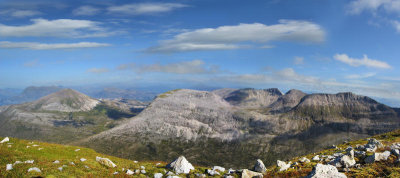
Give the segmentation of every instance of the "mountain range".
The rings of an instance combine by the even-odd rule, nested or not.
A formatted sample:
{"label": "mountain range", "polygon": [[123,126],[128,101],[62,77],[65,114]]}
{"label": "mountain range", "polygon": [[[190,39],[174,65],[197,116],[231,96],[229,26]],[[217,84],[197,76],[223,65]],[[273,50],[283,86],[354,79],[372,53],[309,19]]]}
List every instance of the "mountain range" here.
{"label": "mountain range", "polygon": [[399,128],[400,110],[380,103],[368,97],[349,93],[327,94],[307,94],[298,90],[291,90],[284,94],[275,88],[259,90],[258,89],[222,89],[211,91],[203,91],[184,89],[173,90],[159,95],[149,104],[132,100],[120,99],[94,99],[71,89],[65,89],[41,98],[35,102],[0,107],[0,135],[79,145],[93,148],[98,151],[121,157],[139,160],[155,160],[168,161],[180,155],[184,155],[198,165],[220,165],[228,167],[248,167],[258,158],[263,159],[266,165],[272,165],[278,159],[282,160],[316,151],[331,145],[340,143],[344,141],[367,137]]}

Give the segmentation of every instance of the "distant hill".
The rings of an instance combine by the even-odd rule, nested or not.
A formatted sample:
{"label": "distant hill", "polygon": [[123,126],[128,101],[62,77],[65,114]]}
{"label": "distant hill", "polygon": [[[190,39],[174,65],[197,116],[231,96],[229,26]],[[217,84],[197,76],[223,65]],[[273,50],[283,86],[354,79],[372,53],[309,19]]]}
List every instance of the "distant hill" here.
{"label": "distant hill", "polygon": [[31,86],[26,88],[21,92],[23,93],[18,94],[14,93],[14,95],[6,96],[3,97],[3,99],[0,99],[0,105],[6,105],[19,104],[36,100],[42,97],[58,91],[63,89],[63,87],[55,86],[42,86],[38,87],[34,86]]}
{"label": "distant hill", "polygon": [[129,99],[143,101],[149,101],[153,100],[157,93],[149,91],[138,90],[132,89],[109,88],[108,88],[105,88],[99,91],[89,93],[93,97],[97,98],[114,99],[118,98],[123,99]]}

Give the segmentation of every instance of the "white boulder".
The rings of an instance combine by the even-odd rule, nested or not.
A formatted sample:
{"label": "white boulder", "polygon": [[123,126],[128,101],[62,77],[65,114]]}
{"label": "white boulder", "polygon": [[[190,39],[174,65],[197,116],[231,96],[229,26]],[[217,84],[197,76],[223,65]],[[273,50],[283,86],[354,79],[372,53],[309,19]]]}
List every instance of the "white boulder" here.
{"label": "white boulder", "polygon": [[315,161],[319,161],[320,160],[319,155],[317,155],[313,157],[312,160]]}
{"label": "white boulder", "polygon": [[163,174],[161,173],[155,173],[154,176],[154,178],[162,178],[163,176]]}
{"label": "white boulder", "polygon": [[113,167],[111,168],[117,167],[116,164],[113,163],[110,159],[106,158],[102,158],[97,156],[96,159],[96,161],[103,165],[107,166],[108,167]]}
{"label": "white boulder", "polygon": [[253,170],[256,172],[265,173],[267,169],[266,168],[262,160],[258,159],[257,160],[254,166]]}
{"label": "white boulder", "polygon": [[35,167],[31,168],[30,169],[29,167],[28,172],[32,172],[32,171],[40,173],[41,171],[39,168]]}
{"label": "white boulder", "polygon": [[277,160],[277,166],[279,167],[279,171],[283,171],[288,169],[289,167],[290,169],[291,163],[292,162],[287,163],[287,164],[283,161]]}
{"label": "white boulder", "polygon": [[299,162],[304,163],[308,163],[311,161],[307,158],[305,157],[301,157],[303,158],[299,159]]}
{"label": "white boulder", "polygon": [[11,164],[7,164],[6,167],[6,171],[9,171],[13,169],[13,165]]}
{"label": "white boulder", "polygon": [[369,164],[367,163],[372,163],[376,161],[386,161],[390,155],[390,151],[386,151],[382,153],[374,153],[373,155],[369,156],[364,160],[365,162],[365,163]]}
{"label": "white boulder", "polygon": [[181,173],[187,174],[192,170],[194,170],[194,168],[191,163],[188,162],[184,156],[181,156],[174,161],[170,163],[165,168],[172,169],[178,174],[182,174]]}
{"label": "white boulder", "polygon": [[126,172],[127,175],[133,175],[134,173],[134,172],[128,169]]}
{"label": "white boulder", "polygon": [[88,159],[82,158],[81,157],[80,161],[83,162],[87,160]]}
{"label": "white boulder", "polygon": [[318,163],[313,169],[311,173],[307,176],[305,177],[310,178],[346,178],[346,175],[338,172],[337,168],[331,165],[325,165]]}
{"label": "white boulder", "polygon": [[241,178],[263,178],[263,174],[261,173],[251,171],[247,169],[243,169],[242,172]]}
{"label": "white boulder", "polygon": [[1,142],[0,140],[0,143],[4,143],[9,142],[9,137],[5,137]]}

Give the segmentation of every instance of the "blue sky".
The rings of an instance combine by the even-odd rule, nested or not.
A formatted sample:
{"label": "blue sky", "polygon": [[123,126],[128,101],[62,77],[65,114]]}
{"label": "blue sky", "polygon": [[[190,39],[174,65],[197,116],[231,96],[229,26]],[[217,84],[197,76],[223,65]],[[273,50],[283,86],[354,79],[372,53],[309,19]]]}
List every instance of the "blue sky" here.
{"label": "blue sky", "polygon": [[284,91],[294,88],[309,92],[324,92],[333,93],[347,91],[370,96],[393,106],[400,106],[400,64],[398,48],[400,44],[400,0],[273,0],[269,1],[261,0],[244,1],[234,0],[117,1],[43,1],[0,0],[0,88],[21,88],[33,85],[56,85],[71,86],[100,85],[136,87],[140,86],[163,85],[173,87],[207,86],[212,87],[243,87],[266,88],[276,87]]}

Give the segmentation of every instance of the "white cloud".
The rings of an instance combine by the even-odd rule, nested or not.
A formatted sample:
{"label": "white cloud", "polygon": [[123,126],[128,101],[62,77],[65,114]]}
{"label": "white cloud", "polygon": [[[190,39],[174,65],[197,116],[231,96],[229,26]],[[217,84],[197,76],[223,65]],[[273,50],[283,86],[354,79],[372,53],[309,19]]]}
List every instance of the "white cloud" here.
{"label": "white cloud", "polygon": [[106,68],[90,68],[92,69],[88,69],[87,72],[92,73],[100,74],[101,73],[106,73],[110,71]]}
{"label": "white cloud", "polygon": [[293,64],[300,65],[304,64],[304,57],[296,57],[298,56],[295,57],[293,62],[295,63]]}
{"label": "white cloud", "polygon": [[356,0],[349,3],[348,8],[348,12],[351,14],[359,14],[363,12],[364,11],[369,11],[374,13],[381,9],[387,12],[393,12],[400,13],[400,1],[398,0]]}
{"label": "white cloud", "polygon": [[391,21],[393,26],[399,34],[400,32],[400,22],[396,20],[392,20],[394,21]]}
{"label": "white cloud", "polygon": [[61,19],[53,20],[48,20],[39,18],[41,19],[33,19],[31,20],[33,23],[29,25],[16,26],[12,26],[0,24],[0,36],[7,37],[28,37],[26,36],[35,37],[73,37],[77,38],[82,37],[98,37],[107,36],[112,33],[106,31],[104,28],[100,27],[100,23],[94,21],[86,20]]}
{"label": "white cloud", "polygon": [[181,8],[186,7],[188,6],[183,4],[177,3],[137,3],[135,4],[129,4],[117,6],[112,6],[108,8],[109,13],[114,13],[130,15],[150,15],[168,12]]}
{"label": "white cloud", "polygon": [[345,76],[345,78],[350,79],[363,79],[372,77],[376,75],[376,73],[366,73],[364,74],[354,74]]}
{"label": "white cloud", "polygon": [[28,17],[35,16],[41,14],[39,11],[29,10],[14,10],[16,11],[12,11],[10,14],[10,16],[18,18]]}
{"label": "white cloud", "polygon": [[95,15],[99,13],[100,13],[101,10],[98,8],[96,8],[92,6],[81,6],[81,7],[74,9],[72,13],[74,14],[72,15],[81,16],[90,16]]}
{"label": "white cloud", "polygon": [[191,61],[187,61],[175,63],[165,64],[164,65],[160,64],[138,65],[132,63],[130,64],[123,64],[118,67],[119,70],[125,70],[129,69],[133,70],[138,73],[149,73],[153,72],[160,73],[186,74],[208,74],[217,73],[219,70],[217,66],[207,66],[204,61],[200,60],[193,60]]}
{"label": "white cloud", "polygon": [[325,41],[325,31],[318,25],[308,21],[286,20],[280,20],[279,24],[271,25],[266,25],[258,23],[248,24],[241,24],[233,26],[222,26],[215,28],[204,28],[178,34],[173,39],[161,41],[159,45],[146,49],[146,52],[162,53],[179,52],[184,51],[207,50],[238,49],[237,48],[248,47],[248,45],[240,45],[240,43],[250,42],[263,44],[262,46],[271,41],[284,41],[308,43],[319,43]]}
{"label": "white cloud", "polygon": [[362,59],[352,58],[350,57],[346,54],[336,54],[334,57],[334,59],[355,67],[364,66],[368,67],[377,68],[387,69],[392,68],[390,65],[385,62],[373,59],[368,58],[368,56],[364,54]]}
{"label": "white cloud", "polygon": [[104,43],[87,42],[71,43],[58,43],[48,44],[44,43],[26,42],[14,42],[4,41],[0,41],[0,48],[21,48],[25,49],[44,50],[63,49],[83,48],[87,48],[102,47],[110,46],[110,44]]}

